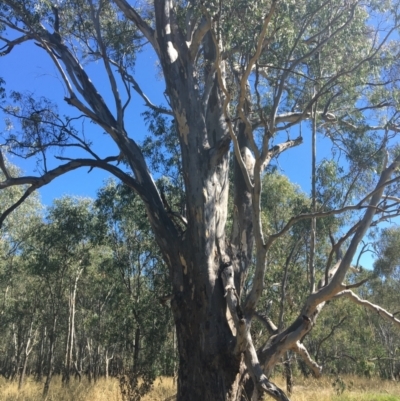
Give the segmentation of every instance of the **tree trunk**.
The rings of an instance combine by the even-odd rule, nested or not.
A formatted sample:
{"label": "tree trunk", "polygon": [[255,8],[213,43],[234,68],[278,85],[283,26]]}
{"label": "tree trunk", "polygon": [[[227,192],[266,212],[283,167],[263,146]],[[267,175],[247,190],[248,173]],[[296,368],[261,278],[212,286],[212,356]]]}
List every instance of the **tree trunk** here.
{"label": "tree trunk", "polygon": [[293,379],[293,374],[291,364],[290,357],[289,353],[287,353],[285,362],[284,363],[285,374],[286,382],[286,386],[287,392],[289,395],[292,394],[293,390],[293,384],[294,386]]}
{"label": "tree trunk", "polygon": [[47,337],[47,329],[45,325],[43,329],[43,331],[42,329],[40,344],[36,370],[36,381],[41,382],[43,375],[43,367],[45,356],[45,345]]}
{"label": "tree trunk", "polygon": [[91,383],[92,379],[92,350],[91,341],[88,337],[87,341],[88,357],[88,362],[87,375],[89,383]]}
{"label": "tree trunk", "polygon": [[30,354],[25,352],[24,354],[23,361],[23,366],[21,372],[18,386],[18,390],[21,390],[23,386],[25,377],[27,364],[29,355]]}
{"label": "tree trunk", "polygon": [[79,269],[76,274],[72,290],[70,290],[69,303],[69,309],[68,328],[67,339],[65,360],[63,373],[62,382],[68,385],[70,381],[71,367],[72,362],[74,341],[75,329],[75,312],[76,298],[77,286],[80,275],[82,271]]}
{"label": "tree trunk", "polygon": [[214,287],[207,289],[200,277],[194,279],[192,284],[187,286],[180,296],[175,296],[172,303],[175,319],[179,354],[178,385],[177,401],[232,401],[237,399],[239,387],[239,370],[241,362],[240,358],[234,357],[232,351],[236,343],[226,319],[226,303],[224,299],[223,289],[220,279],[216,279]]}
{"label": "tree trunk", "polygon": [[234,329],[229,325],[227,317],[227,297],[220,273],[222,266],[216,264],[207,271],[202,270],[201,256],[195,248],[190,245],[191,241],[187,240],[182,260],[184,264],[183,284],[180,291],[176,291],[171,302],[176,326],[177,343],[179,356],[177,401],[189,400],[198,401],[240,401],[244,382],[245,360],[248,356],[246,352],[238,351],[237,334]]}
{"label": "tree trunk", "polygon": [[22,345],[20,331],[19,329],[15,327],[15,324],[12,325],[13,348],[13,355],[11,360],[12,364],[11,365],[11,369],[10,380],[13,381],[17,376],[19,369],[22,349]]}
{"label": "tree trunk", "polygon": [[114,357],[114,349],[112,354],[109,358],[108,355],[108,349],[106,349],[105,358],[105,376],[107,381],[109,377],[109,363]]}
{"label": "tree trunk", "polygon": [[27,340],[24,349],[23,364],[18,386],[18,390],[19,390],[23,387],[26,371],[26,369],[28,361],[29,356],[32,350],[33,345],[35,345],[31,343],[34,343],[34,338],[36,334],[33,333],[33,322],[31,322]]}
{"label": "tree trunk", "polygon": [[54,355],[55,347],[56,333],[57,317],[55,314],[53,317],[53,323],[51,331],[49,338],[49,349],[47,367],[47,375],[43,391],[43,398],[46,399],[48,394],[50,385],[53,375]]}
{"label": "tree trunk", "polygon": [[133,368],[134,372],[138,372],[139,366],[140,351],[140,347],[141,331],[139,326],[138,326],[135,331],[135,336],[134,351],[133,364]]}

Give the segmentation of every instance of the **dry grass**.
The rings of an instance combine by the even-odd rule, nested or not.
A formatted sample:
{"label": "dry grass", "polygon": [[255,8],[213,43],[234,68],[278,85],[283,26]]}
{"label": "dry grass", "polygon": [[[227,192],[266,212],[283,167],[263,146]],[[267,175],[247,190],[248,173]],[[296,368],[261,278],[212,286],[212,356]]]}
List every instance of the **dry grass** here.
{"label": "dry grass", "polygon": [[[347,376],[342,379],[342,393],[338,394],[335,389],[340,389],[339,385],[333,386],[335,378],[329,377],[324,377],[320,379],[305,379],[301,377],[295,378],[295,384],[294,391],[291,397],[291,401],[400,401],[400,382],[384,381],[377,378],[363,378]],[[47,401],[122,401],[117,379],[102,380],[91,384],[84,380],[80,383],[73,381],[68,388],[62,387],[60,378],[54,378]],[[43,385],[30,380],[27,381],[23,389],[19,393],[16,382],[11,383],[0,377],[0,401],[41,401]],[[175,388],[172,378],[158,378],[154,384],[153,391],[145,397],[142,401],[162,401],[175,394]],[[283,378],[275,377],[273,381],[284,389],[285,386]]]}
{"label": "dry grass", "polygon": [[[310,378],[306,379],[299,377],[295,378],[294,383],[294,390],[290,400],[295,401],[400,401],[400,382],[386,381],[377,378],[366,378],[354,376],[346,376],[341,379],[342,387],[337,383],[334,387],[333,384],[338,378],[324,376],[319,379]],[[277,376],[273,381],[282,388],[285,388],[284,380]]]}
{"label": "dry grass", "polygon": [[[63,387],[61,384],[61,378],[55,377],[52,381],[47,399],[47,401],[122,401],[119,389],[118,381],[114,379],[107,380],[103,379],[95,383],[89,384],[87,380],[83,379],[81,383],[77,381],[72,380],[69,387]],[[18,391],[18,383],[6,381],[4,378],[0,378],[0,401],[42,401],[43,384],[28,379],[21,391]]]}

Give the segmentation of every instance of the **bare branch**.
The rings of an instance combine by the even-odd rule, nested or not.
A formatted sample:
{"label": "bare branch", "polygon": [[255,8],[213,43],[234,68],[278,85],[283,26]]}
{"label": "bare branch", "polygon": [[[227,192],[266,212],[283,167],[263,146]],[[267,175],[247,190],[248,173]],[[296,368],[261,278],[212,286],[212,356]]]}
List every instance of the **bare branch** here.
{"label": "bare branch", "polygon": [[269,317],[256,311],[254,314],[254,315],[267,329],[270,335],[274,335],[278,333],[278,329],[276,326]]}
{"label": "bare branch", "polygon": [[321,340],[319,342],[317,346],[317,348],[315,357],[318,361],[318,357],[321,345],[333,335],[336,329],[340,327],[347,318],[349,316],[345,315],[347,316],[342,317],[338,323],[332,326],[330,332]]}
{"label": "bare branch", "polygon": [[124,14],[126,18],[135,23],[138,28],[143,34],[153,47],[157,54],[159,55],[159,48],[158,44],[156,40],[154,31],[142,18],[131,5],[130,6],[126,0],[113,0]]}
{"label": "bare branch", "polygon": [[[365,209],[369,210],[373,210],[373,216],[377,210],[377,206],[371,203],[367,205],[363,205],[369,198],[373,197],[375,202],[379,203],[376,198],[376,195],[383,191],[385,187],[391,184],[391,183],[399,181],[400,177],[397,177],[393,179],[383,182],[379,181],[375,189],[365,196],[358,204],[354,205],[345,206],[345,207],[324,212],[308,213],[298,215],[290,219],[286,225],[277,233],[269,236],[266,246],[269,247],[276,239],[280,237],[285,233],[296,223],[300,221],[305,219],[309,219],[313,217],[319,217],[321,218],[343,213],[347,211]],[[391,171],[394,171],[394,168],[391,168]],[[380,200],[380,194],[379,197]]]}
{"label": "bare branch", "polygon": [[292,348],[293,351],[300,355],[309,368],[311,369],[315,376],[315,377],[319,378],[321,376],[322,370],[322,366],[321,366],[311,358],[308,351],[304,345],[298,341],[297,341],[293,347]]}
{"label": "bare branch", "polygon": [[5,162],[3,157],[3,153],[2,152],[0,147],[0,168],[7,180],[11,178],[11,175],[9,173],[7,168],[6,167]]}
{"label": "bare branch", "polygon": [[145,102],[146,105],[153,110],[163,114],[171,115],[172,116],[174,115],[172,110],[161,107],[154,105],[144,92],[143,92],[141,88],[137,82],[131,74],[130,74],[124,69],[119,65],[113,61],[109,61],[117,67],[121,75],[125,80],[131,84],[132,84],[133,89],[142,97]]}
{"label": "bare branch", "polygon": [[109,61],[107,55],[107,50],[102,37],[100,24],[99,15],[101,11],[101,4],[99,5],[99,9],[95,12],[94,6],[92,0],[89,1],[89,5],[90,3],[92,22],[93,21],[96,33],[97,39],[100,49],[105,69],[107,73],[116,105],[118,129],[122,131],[124,126],[123,121],[123,111],[121,99],[118,89],[118,86],[113,73],[111,69]]}
{"label": "bare branch", "polygon": [[140,194],[143,194],[143,189],[136,181],[136,180],[115,166],[108,164],[105,160],[82,159],[75,159],[63,165],[61,165],[52,170],[50,170],[40,177],[30,176],[12,178],[12,177],[7,178],[0,183],[0,190],[8,187],[20,185],[30,185],[21,198],[13,205],[1,214],[0,219],[0,227],[5,218],[14,210],[35,190],[49,183],[58,177],[68,172],[81,167],[95,167],[103,169],[111,173],[122,180],[126,184]]}
{"label": "bare branch", "polygon": [[264,46],[264,40],[271,20],[276,8],[277,2],[273,0],[268,14],[264,18],[262,28],[258,38],[255,52],[249,61],[245,70],[240,80],[239,99],[237,108],[239,116],[246,127],[246,132],[251,144],[256,159],[258,163],[254,173],[256,178],[259,174],[264,163],[264,160],[267,156],[268,141],[264,140],[264,153],[261,159],[257,147],[251,134],[252,132],[252,125],[249,120],[244,108],[247,95],[248,78],[250,75],[260,56]]}
{"label": "bare branch", "polygon": [[1,228],[3,224],[5,219],[19,206],[28,198],[30,194],[34,192],[37,188],[35,185],[30,186],[32,187],[27,188],[23,195],[20,198],[20,199],[2,213],[1,212],[0,219],[0,228]]}
{"label": "bare branch", "polygon": [[200,22],[199,25],[192,35],[192,39],[190,45],[190,56],[191,60],[195,60],[197,56],[201,43],[204,37],[211,27],[211,24],[210,19],[204,16]]}
{"label": "bare branch", "polygon": [[346,289],[350,289],[357,288],[361,286],[367,282],[372,278],[370,277],[364,279],[359,282],[351,284],[347,284],[345,287]]}
{"label": "bare branch", "polygon": [[345,290],[338,293],[334,298],[344,297],[348,298],[355,303],[359,305],[364,306],[374,312],[388,321],[394,323],[400,329],[400,320],[398,319],[392,314],[378,305],[372,303],[366,300],[361,299],[360,297],[350,290]]}
{"label": "bare branch", "polygon": [[289,140],[283,143],[276,145],[273,147],[269,149],[267,157],[264,162],[263,166],[261,170],[263,170],[269,163],[272,159],[287,150],[296,146],[298,146],[303,143],[303,139],[301,136],[293,140]]}
{"label": "bare branch", "polygon": [[26,35],[21,36],[18,38],[11,41],[3,37],[0,37],[0,41],[1,40],[7,43],[2,47],[0,47],[0,57],[4,56],[12,51],[15,46],[25,42],[32,39],[31,35],[26,34]]}

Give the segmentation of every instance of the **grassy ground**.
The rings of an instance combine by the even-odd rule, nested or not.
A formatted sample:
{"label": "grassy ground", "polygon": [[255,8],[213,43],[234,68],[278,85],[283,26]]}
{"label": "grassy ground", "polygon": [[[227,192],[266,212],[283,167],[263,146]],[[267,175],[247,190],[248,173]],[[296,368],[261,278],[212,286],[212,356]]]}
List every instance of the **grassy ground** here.
{"label": "grassy ground", "polygon": [[[347,376],[339,379],[330,377],[324,377],[320,379],[306,379],[299,377],[295,379],[295,385],[291,400],[296,401],[400,401],[400,382],[384,381],[374,378],[369,379]],[[52,384],[47,401],[122,401],[117,380],[112,379],[107,380],[103,379],[94,384],[90,384],[84,380],[80,383],[73,381],[69,388],[62,387],[60,379],[56,377]],[[18,392],[17,383],[11,383],[0,377],[0,401],[41,401],[42,385],[28,379],[23,389]],[[141,400],[145,401],[162,401],[175,394],[175,388],[171,378],[159,378],[155,383],[152,392]],[[283,379],[276,376],[273,381],[278,385],[285,387]]]}

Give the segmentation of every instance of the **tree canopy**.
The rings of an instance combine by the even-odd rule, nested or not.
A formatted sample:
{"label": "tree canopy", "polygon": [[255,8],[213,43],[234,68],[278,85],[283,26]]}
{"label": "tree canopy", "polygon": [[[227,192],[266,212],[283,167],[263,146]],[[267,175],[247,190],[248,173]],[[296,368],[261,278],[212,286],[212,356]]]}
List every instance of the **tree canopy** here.
{"label": "tree canopy", "polygon": [[[2,210],[0,224],[37,189],[68,172],[83,167],[103,169],[122,181],[140,199],[169,277],[171,306],[176,329],[179,358],[178,400],[238,400],[245,396],[256,400],[266,393],[278,400],[288,400],[286,394],[269,380],[270,373],[288,351],[298,353],[318,376],[321,369],[301,342],[314,326],[327,301],[345,297],[377,312],[399,328],[400,320],[391,313],[351,291],[366,283],[367,279],[345,283],[359,247],[371,228],[399,215],[398,89],[399,9],[398,1],[276,1],[141,1],[131,4],[127,0],[41,2],[5,0],[0,7],[1,53],[5,57],[17,46],[35,43],[54,64],[66,90],[63,99],[36,98],[34,94],[2,91],[1,109],[8,123],[2,134],[0,166],[3,175],[0,190],[23,185],[23,194],[9,207]],[[296,273],[305,280],[307,291],[298,303],[289,323],[281,315],[275,324],[270,315],[263,319],[270,335],[261,345],[253,342],[252,323],[263,307],[261,300],[271,295],[267,285],[277,271],[282,278],[281,303],[286,303],[285,281],[294,257],[304,264]],[[271,173],[273,160],[303,144],[303,134],[312,137],[312,160],[292,160],[299,170],[307,162],[312,170],[311,195],[297,193],[281,178]],[[134,64],[148,46],[156,55],[165,90],[165,103],[156,104],[142,91]],[[6,154],[37,160],[37,175],[16,176],[6,165]],[[141,142],[132,136],[129,120],[145,118],[151,135]],[[323,138],[331,147],[331,157],[316,164],[317,138]],[[123,215],[119,215],[117,235],[129,239],[135,232]],[[95,145],[105,140],[115,144],[119,154],[102,154]],[[148,109],[143,117],[131,105],[133,96],[140,96]],[[90,76],[93,68],[102,68],[105,82],[96,86]],[[59,112],[57,102],[65,101],[72,109],[70,117]],[[281,267],[267,263],[271,255],[279,255]],[[89,137],[85,127],[93,123],[99,131]],[[276,204],[287,198],[285,212],[277,211]],[[123,259],[122,274],[129,260]]]}

